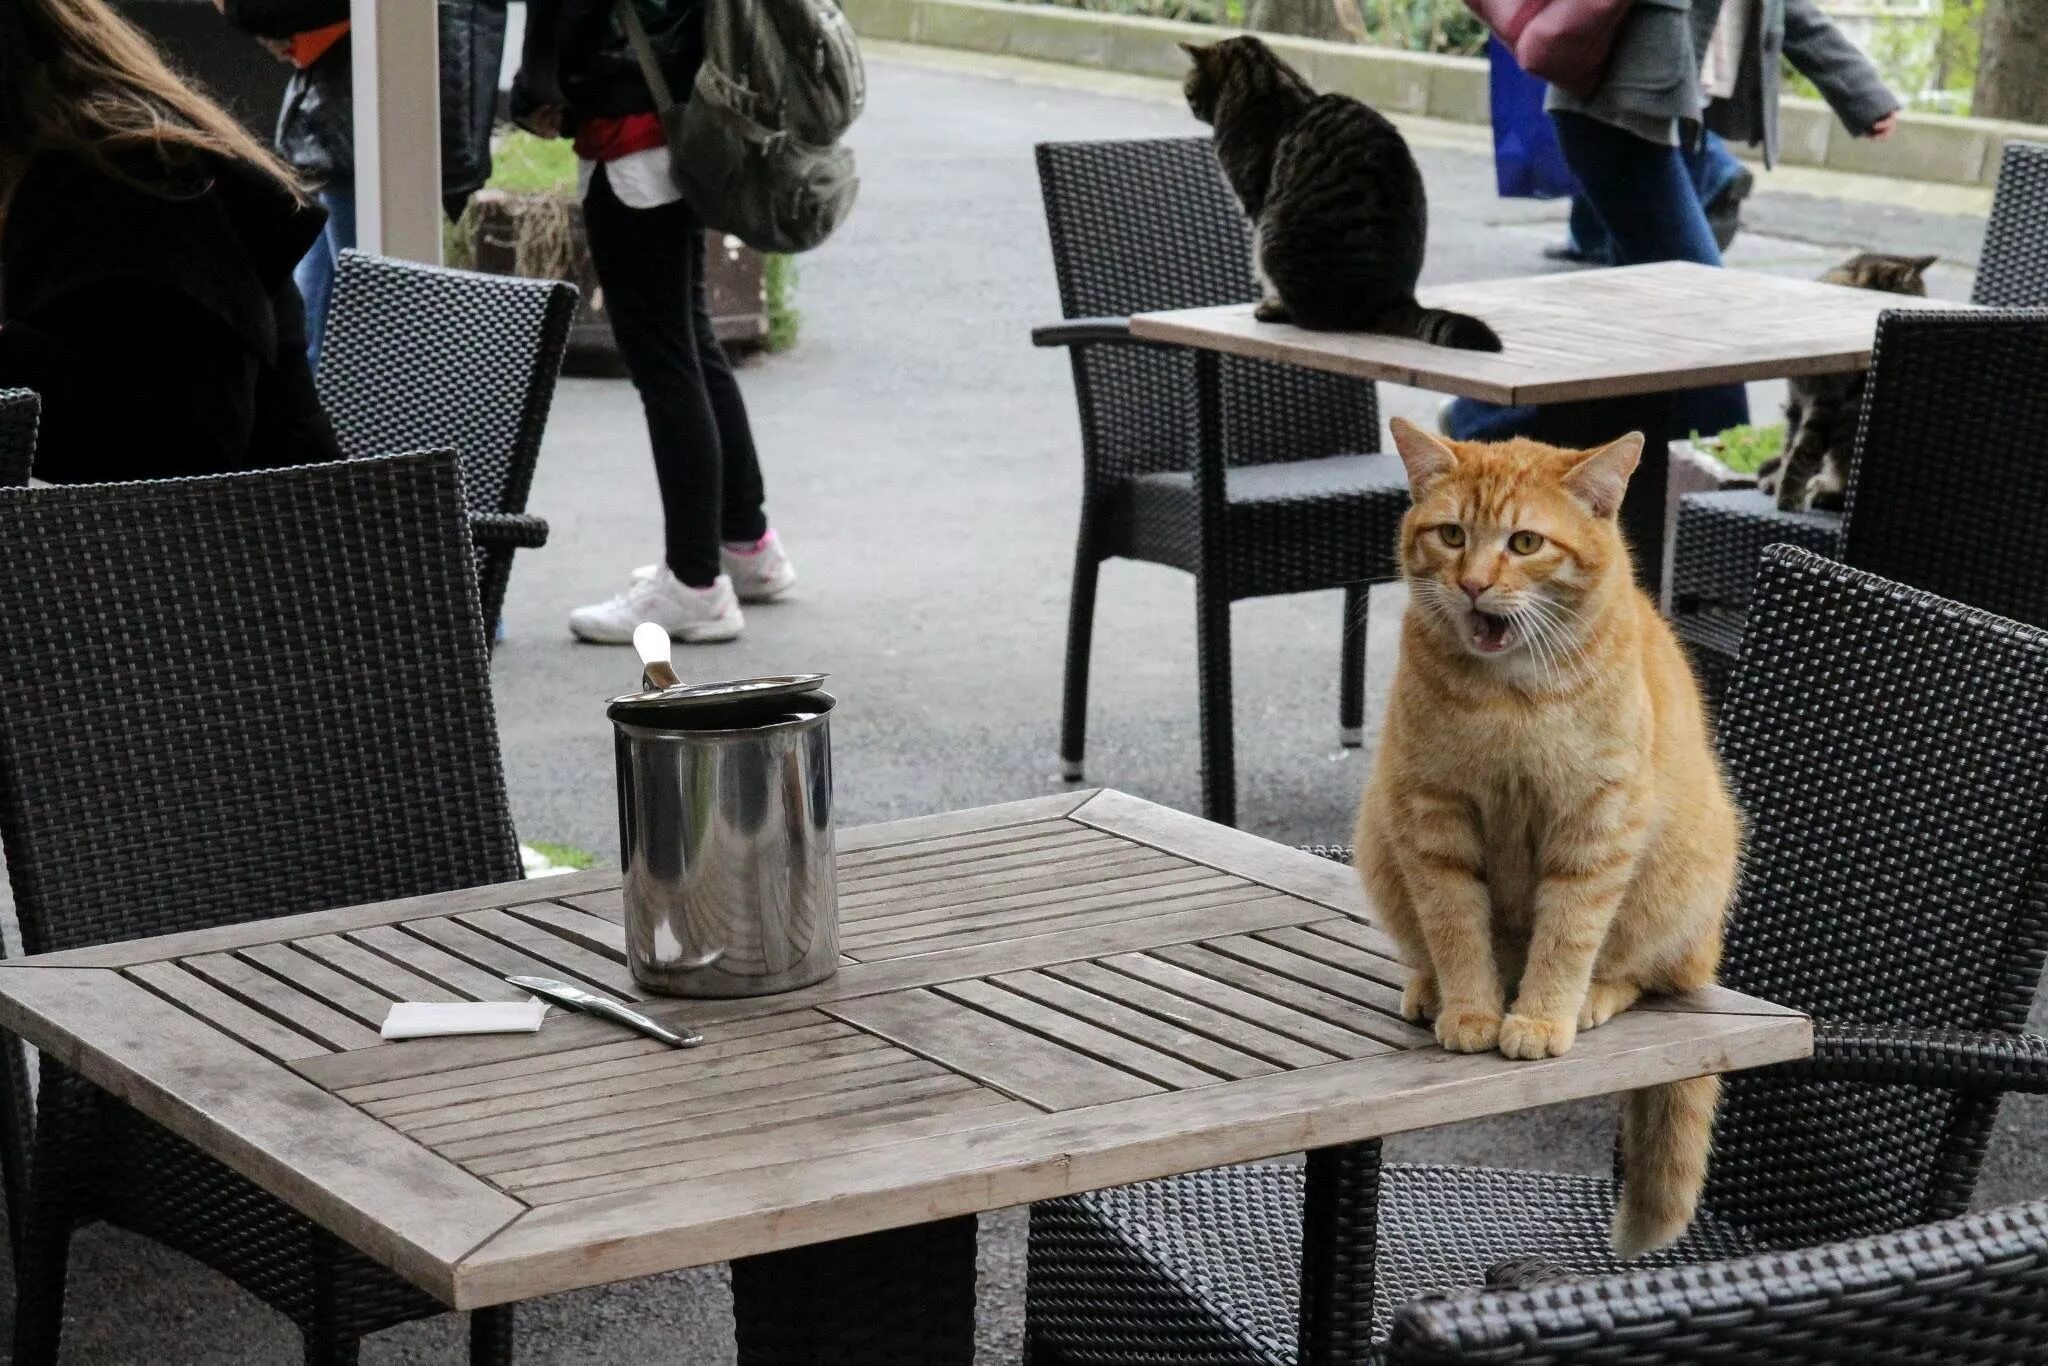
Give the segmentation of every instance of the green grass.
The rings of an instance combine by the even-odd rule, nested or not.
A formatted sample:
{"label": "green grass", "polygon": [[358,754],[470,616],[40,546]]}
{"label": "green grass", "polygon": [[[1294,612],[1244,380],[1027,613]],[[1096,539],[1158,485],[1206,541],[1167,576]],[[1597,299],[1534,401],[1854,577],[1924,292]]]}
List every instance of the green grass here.
{"label": "green grass", "polygon": [[580,870],[594,866],[598,861],[597,855],[575,847],[551,842],[533,841],[528,846],[548,860],[551,864]]}
{"label": "green grass", "polygon": [[514,193],[537,193],[557,190],[573,192],[577,177],[577,163],[572,143],[564,139],[544,139],[520,130],[513,130],[494,150],[492,175],[488,183],[493,188]]}
{"label": "green grass", "polygon": [[1741,474],[1754,474],[1764,462],[1780,454],[1784,446],[1785,430],[1783,423],[1764,426],[1746,425],[1731,428],[1712,438],[1703,438],[1695,431],[1690,437],[1694,445],[1713,454],[1732,470]]}

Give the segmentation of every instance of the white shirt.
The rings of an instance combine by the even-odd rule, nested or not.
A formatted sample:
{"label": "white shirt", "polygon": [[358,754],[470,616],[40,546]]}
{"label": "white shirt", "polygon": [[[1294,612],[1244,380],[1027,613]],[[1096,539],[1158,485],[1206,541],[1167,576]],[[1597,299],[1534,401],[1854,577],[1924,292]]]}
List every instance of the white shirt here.
{"label": "white shirt", "polygon": [[[670,152],[665,145],[630,153],[604,164],[606,176],[613,193],[624,206],[635,209],[651,209],[675,202],[682,197],[672,178]],[[578,158],[578,199],[587,197],[597,162]]]}
{"label": "white shirt", "polygon": [[1751,0],[1722,0],[1718,17],[1702,63],[1701,84],[1703,94],[1709,98],[1729,99],[1734,95],[1752,10]]}

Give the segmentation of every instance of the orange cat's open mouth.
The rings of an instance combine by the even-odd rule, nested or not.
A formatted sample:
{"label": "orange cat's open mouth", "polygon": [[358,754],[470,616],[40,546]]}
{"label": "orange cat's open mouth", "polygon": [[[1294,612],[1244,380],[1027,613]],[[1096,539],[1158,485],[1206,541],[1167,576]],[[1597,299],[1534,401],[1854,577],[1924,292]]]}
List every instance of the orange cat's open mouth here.
{"label": "orange cat's open mouth", "polygon": [[1497,653],[1507,648],[1513,623],[1512,619],[1484,612],[1474,611],[1471,615],[1473,625],[1471,644],[1482,653]]}

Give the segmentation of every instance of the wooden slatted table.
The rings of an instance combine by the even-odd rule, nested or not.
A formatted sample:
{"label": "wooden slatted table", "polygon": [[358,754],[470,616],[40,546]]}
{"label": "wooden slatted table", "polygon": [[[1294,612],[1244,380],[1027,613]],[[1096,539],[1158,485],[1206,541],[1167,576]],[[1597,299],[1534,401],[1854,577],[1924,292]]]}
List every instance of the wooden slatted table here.
{"label": "wooden slatted table", "polygon": [[[452,1306],[464,1309],[730,1258],[748,1361],[798,1360],[825,1341],[830,1359],[967,1360],[972,1348],[973,1214],[1033,1200],[1807,1055],[1811,1030],[1805,1017],[1725,990],[1642,1005],[1545,1063],[1446,1054],[1396,1013],[1402,974],[1349,869],[1114,792],[1080,793],[842,832],[843,967],[832,980],[780,997],[720,1002],[643,1001],[647,1013],[697,1025],[708,1044],[678,1052],[590,1017],[555,1015],[537,1035],[382,1043],[375,1031],[392,1000],[520,999],[503,974],[555,975],[641,1001],[624,963],[618,874],[596,872],[45,955],[0,967],[0,1021]],[[907,1284],[923,1298],[890,1308]]]}
{"label": "wooden slatted table", "polygon": [[1639,428],[1652,436],[1621,512],[1640,567],[1654,576],[1662,562],[1668,392],[1749,381],[1867,369],[1878,315],[1886,309],[1966,306],[1680,261],[1456,284],[1420,291],[1423,303],[1467,312],[1486,320],[1504,341],[1500,354],[1461,351],[1393,337],[1320,332],[1256,322],[1247,304],[1138,315],[1130,321],[1135,336],[1203,351],[1273,361],[1507,405],[1544,405],[1536,436],[1563,445],[1591,445]]}

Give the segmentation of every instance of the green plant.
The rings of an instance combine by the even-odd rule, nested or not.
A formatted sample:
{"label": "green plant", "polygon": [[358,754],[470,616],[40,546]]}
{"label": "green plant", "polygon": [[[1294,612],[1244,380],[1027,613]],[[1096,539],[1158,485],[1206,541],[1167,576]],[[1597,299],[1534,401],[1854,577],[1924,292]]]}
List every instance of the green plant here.
{"label": "green plant", "polygon": [[1689,438],[1695,447],[1712,454],[1738,474],[1755,474],[1764,462],[1780,454],[1784,450],[1785,426],[1781,423],[1762,426],[1746,425],[1730,428],[1711,438],[1704,438],[1695,430]]}
{"label": "green plant", "polygon": [[792,303],[797,274],[796,262],[787,255],[770,255],[764,258],[764,287],[769,325],[764,348],[771,353],[786,350],[796,343],[802,315]]}
{"label": "green plant", "polygon": [[534,841],[529,847],[544,858],[552,865],[580,870],[594,866],[599,858],[594,854],[576,847],[552,842]]}
{"label": "green plant", "polygon": [[577,179],[577,163],[572,143],[563,139],[544,139],[516,128],[503,136],[493,148],[493,171],[488,187],[512,193],[535,193],[573,189]]}

